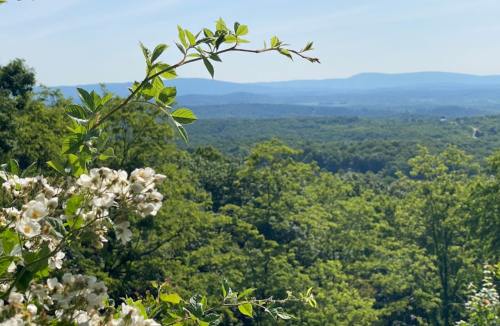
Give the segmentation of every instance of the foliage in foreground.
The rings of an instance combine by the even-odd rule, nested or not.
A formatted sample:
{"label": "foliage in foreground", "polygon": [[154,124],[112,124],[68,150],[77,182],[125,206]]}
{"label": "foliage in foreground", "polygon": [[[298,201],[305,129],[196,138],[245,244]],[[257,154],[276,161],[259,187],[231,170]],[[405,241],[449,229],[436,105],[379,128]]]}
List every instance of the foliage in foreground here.
{"label": "foliage in foreground", "polygon": [[[175,101],[176,87],[164,87],[162,77],[169,79],[177,77],[175,69],[185,64],[202,60],[210,74],[214,77],[214,69],[209,60],[221,61],[219,55],[228,51],[259,52],[276,51],[292,59],[292,53],[313,62],[320,62],[301,53],[313,49],[310,42],[301,52],[289,49],[276,37],[271,38],[271,47],[260,50],[249,50],[238,48],[239,44],[248,42],[240,37],[248,34],[248,27],[235,22],[233,30],[227,28],[224,20],[218,19],[215,33],[204,27],[202,38],[178,27],[180,43],[176,44],[183,56],[179,62],[171,66],[157,60],[169,46],[160,43],[152,52],[141,44],[147,67],[144,80],[133,85],[130,96],[114,107],[107,106],[114,94],[99,94],[78,89],[81,105],[71,104],[64,107],[64,111],[72,120],[71,135],[64,139],[59,159],[46,162],[58,173],[53,177],[25,177],[30,169],[21,172],[18,162],[12,159],[3,166],[4,170],[0,176],[3,193],[1,223],[2,250],[0,254],[1,302],[0,321],[2,325],[157,325],[218,325],[222,318],[217,308],[234,306],[244,315],[253,317],[253,307],[260,308],[275,319],[292,319],[280,305],[289,301],[302,302],[316,305],[310,289],[297,299],[290,291],[286,298],[279,300],[272,297],[259,299],[253,296],[251,288],[240,293],[232,291],[227,281],[222,277],[222,301],[209,307],[205,296],[197,294],[184,301],[177,293],[165,291],[157,282],[151,283],[156,290],[156,297],[149,292],[144,300],[123,299],[121,305],[116,307],[114,301],[109,298],[106,285],[95,277],[68,272],[59,277],[53,277],[62,266],[68,253],[83,257],[77,247],[84,245],[102,249],[109,239],[108,230],[125,246],[132,238],[131,223],[147,216],[156,216],[163,203],[163,195],[155,188],[167,178],[150,168],[135,169],[130,175],[124,170],[113,170],[106,167],[92,168],[99,161],[104,161],[114,157],[114,149],[107,144],[111,137],[104,131],[113,116],[131,102],[143,103],[159,109],[173,124],[182,138],[188,143],[187,134],[183,126],[194,122],[196,118],[190,110],[183,108],[172,111],[169,105]],[[1,70],[0,87],[8,112],[15,108],[20,109],[30,100],[28,93],[34,81],[33,71],[25,70],[22,61],[15,61]],[[124,147],[122,164],[130,152]],[[235,44],[222,50],[223,43]],[[132,127],[122,132],[137,132]],[[7,125],[10,119],[3,119]],[[130,122],[135,119],[123,119]]]}

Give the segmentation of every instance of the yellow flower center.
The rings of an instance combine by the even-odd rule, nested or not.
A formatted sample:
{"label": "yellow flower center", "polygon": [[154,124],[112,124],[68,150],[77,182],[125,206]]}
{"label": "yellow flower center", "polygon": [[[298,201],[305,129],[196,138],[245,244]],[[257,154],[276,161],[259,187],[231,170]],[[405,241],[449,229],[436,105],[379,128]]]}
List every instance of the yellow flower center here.
{"label": "yellow flower center", "polygon": [[145,178],[145,173],[141,172],[140,174],[139,172],[139,176],[142,178]]}
{"label": "yellow flower center", "polygon": [[31,231],[31,227],[27,225],[24,227],[25,234],[26,233],[30,233]]}
{"label": "yellow flower center", "polygon": [[37,211],[34,211],[32,215],[32,217],[36,219],[37,217],[38,219],[41,215],[41,212]]}

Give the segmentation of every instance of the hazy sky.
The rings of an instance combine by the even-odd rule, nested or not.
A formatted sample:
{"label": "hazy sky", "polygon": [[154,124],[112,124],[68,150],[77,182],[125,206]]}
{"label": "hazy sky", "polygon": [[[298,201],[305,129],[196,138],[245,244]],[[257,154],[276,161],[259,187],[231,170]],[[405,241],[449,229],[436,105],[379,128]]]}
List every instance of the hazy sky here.
{"label": "hazy sky", "polygon": [[[21,1],[12,0],[0,7],[0,64],[4,65],[14,58],[25,58],[28,64],[36,69],[38,81],[49,86],[84,84],[103,82],[125,82],[142,79],[145,68],[138,41],[151,48],[160,43],[172,44],[177,38],[177,24],[194,32],[206,26],[214,30],[214,21],[221,16],[231,27],[235,20],[250,27],[248,48],[257,48],[274,35],[300,49],[310,40],[314,41],[316,50],[310,53],[321,59],[322,65],[314,65],[306,61],[296,59],[294,63],[277,53],[260,54],[233,53],[222,57],[224,63],[215,65],[215,79],[220,80],[242,82],[273,81],[299,79],[319,79],[348,77],[361,72],[377,72],[392,73],[422,71],[445,71],[483,75],[500,74],[500,0],[218,0],[49,0]],[[210,77],[200,62],[177,70],[181,77]],[[168,49],[167,62],[172,62],[179,58],[180,52],[173,46]]]}

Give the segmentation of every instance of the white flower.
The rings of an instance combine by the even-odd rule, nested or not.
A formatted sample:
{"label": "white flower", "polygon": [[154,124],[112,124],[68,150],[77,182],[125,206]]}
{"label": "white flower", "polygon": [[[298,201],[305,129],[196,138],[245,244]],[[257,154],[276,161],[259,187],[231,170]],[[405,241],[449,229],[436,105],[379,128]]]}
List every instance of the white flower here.
{"label": "white flower", "polygon": [[124,303],[122,303],[121,316],[122,318],[126,316],[126,315],[131,316],[135,316],[139,315],[139,311],[136,307],[130,306]]}
{"label": "white flower", "polygon": [[144,326],[161,326],[161,324],[152,319],[148,319],[144,320]]}
{"label": "white flower", "polygon": [[49,266],[52,270],[56,269],[60,269],[62,268],[63,258],[65,257],[65,253],[61,252],[57,252],[56,255],[49,258]]}
{"label": "white flower", "polygon": [[114,202],[114,195],[110,194],[106,194],[101,197],[94,197],[93,202],[94,206],[102,208],[108,208],[112,206]]}
{"label": "white flower", "polygon": [[58,198],[56,197],[54,197],[50,199],[47,204],[50,208],[55,208],[53,209],[57,208],[58,204]]}
{"label": "white flower", "polygon": [[139,193],[143,191],[144,190],[144,186],[140,183],[136,182],[137,183],[132,184],[130,188],[130,190],[134,193]]}
{"label": "white flower", "polygon": [[51,291],[55,290],[56,291],[61,290],[63,289],[63,285],[60,283],[59,283],[57,278],[47,279],[47,288]]}
{"label": "white flower", "polygon": [[128,229],[130,227],[130,223],[128,221],[124,222],[115,224],[115,230],[117,238],[123,242],[123,244],[125,244],[129,241],[130,241],[132,236],[132,232]]}
{"label": "white flower", "polygon": [[16,264],[13,262],[12,261],[7,270],[10,273],[14,272],[16,269]]}
{"label": "white flower", "polygon": [[20,211],[13,207],[9,208],[5,208],[4,210],[4,214],[10,221],[14,220],[14,221],[18,219],[20,216]]}
{"label": "white flower", "polygon": [[156,174],[154,177],[156,184],[162,184],[166,178],[166,176],[161,174]]}
{"label": "white flower", "polygon": [[23,214],[24,217],[37,220],[43,218],[48,214],[47,207],[44,202],[36,201],[31,201],[28,203],[28,207],[27,209]]}
{"label": "white flower", "polygon": [[19,182],[19,177],[17,176],[13,176],[13,177],[9,179],[9,180],[2,184],[2,187],[6,189],[7,190],[11,190],[11,191],[16,189],[17,185]]}
{"label": "white flower", "polygon": [[72,285],[75,281],[75,277],[71,274],[73,273],[65,273],[62,278],[63,282],[69,285]]}
{"label": "white flower", "polygon": [[138,207],[137,207],[141,215],[142,216],[144,217],[149,215],[153,215],[153,217],[157,213],[155,205],[154,205],[151,203],[147,204],[139,204]]}
{"label": "white flower", "polygon": [[104,282],[102,281],[95,283],[94,289],[96,293],[101,294],[107,294],[107,292],[108,288],[106,287]]}
{"label": "white flower", "polygon": [[96,186],[99,182],[100,177],[99,174],[98,169],[92,169],[89,171],[90,175],[91,176],[84,174],[80,175],[77,181],[76,180],[76,185],[82,186],[84,188],[88,188],[95,189],[98,187]]}
{"label": "white flower", "polygon": [[15,292],[11,292],[9,295],[9,297],[8,302],[11,304],[19,304],[23,302],[24,300],[24,296],[20,293]]}
{"label": "white flower", "polygon": [[37,305],[32,304],[29,304],[26,309],[27,311],[30,315],[30,317],[32,317],[36,315],[37,314],[37,310],[38,310],[36,306]]}
{"label": "white flower", "polygon": [[97,279],[95,276],[89,276],[85,275],[84,278],[88,288],[93,290],[96,283]]}
{"label": "white flower", "polygon": [[34,178],[20,178],[18,182],[19,186],[22,188],[27,188],[33,185],[36,181]]}
{"label": "white flower", "polygon": [[18,225],[17,227],[18,231],[19,231],[29,238],[39,235],[41,233],[41,229],[40,225],[36,222],[30,219],[22,219]]}
{"label": "white flower", "polygon": [[146,182],[150,180],[155,176],[155,172],[152,168],[148,167],[143,169],[138,169],[134,170],[131,174],[131,178],[135,178],[136,179],[140,182]]}

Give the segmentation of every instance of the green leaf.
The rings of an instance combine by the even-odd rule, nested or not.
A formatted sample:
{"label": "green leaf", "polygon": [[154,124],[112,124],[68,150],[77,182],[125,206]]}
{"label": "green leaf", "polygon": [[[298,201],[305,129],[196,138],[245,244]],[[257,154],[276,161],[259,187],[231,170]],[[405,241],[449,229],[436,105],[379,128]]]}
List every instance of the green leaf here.
{"label": "green leaf", "polygon": [[93,98],[94,108],[97,109],[97,107],[101,105],[101,97],[94,91],[93,90],[90,94],[91,97]]}
{"label": "green leaf", "polygon": [[164,293],[160,295],[160,300],[167,302],[174,303],[174,304],[178,304],[181,300],[181,299],[178,294],[175,293],[171,294],[166,294]]}
{"label": "green leaf", "polygon": [[63,225],[61,224],[60,220],[52,217],[46,217],[45,219],[53,228],[52,232],[56,237],[59,240],[63,239],[67,232]]}
{"label": "green leaf", "polygon": [[232,291],[227,280],[224,277],[221,279],[222,283],[223,297],[225,298],[229,297],[232,293]]}
{"label": "green leaf", "polygon": [[185,142],[186,144],[190,144],[189,143],[188,135],[184,127],[180,124],[176,122],[175,124],[178,131],[180,135]]}
{"label": "green leaf", "polygon": [[198,45],[203,43],[208,44],[212,44],[212,43],[214,39],[212,38],[204,38],[197,40],[195,45]]}
{"label": "green leaf", "polygon": [[76,152],[83,143],[85,135],[80,133],[70,135],[65,138],[63,142],[61,155],[62,154],[71,154]]}
{"label": "green leaf", "polygon": [[178,26],[179,35],[179,39],[186,49],[189,47],[187,42],[186,40],[186,36],[184,31],[178,24],[177,28]]}
{"label": "green leaf", "polygon": [[235,22],[234,25],[234,32],[236,32],[237,31],[239,26],[240,26],[240,23],[239,22]]}
{"label": "green leaf", "polygon": [[111,148],[107,148],[99,157],[99,160],[105,160],[109,158],[115,157],[113,148],[109,147]]}
{"label": "green leaf", "polygon": [[94,104],[94,100],[92,96],[85,90],[81,88],[77,88],[77,92],[82,103],[84,107],[90,110],[90,112],[93,112],[95,108]]}
{"label": "green leaf", "polygon": [[64,108],[64,109],[67,115],[78,122],[87,122],[89,117],[86,111],[81,107],[77,105],[69,105]]}
{"label": "green leaf", "polygon": [[238,43],[250,43],[250,41],[244,39],[238,38]]}
{"label": "green leaf", "polygon": [[24,169],[20,176],[21,178],[25,177],[29,174],[31,170],[35,168],[36,162],[36,161],[32,163],[28,166],[28,167]]}
{"label": "green leaf", "polygon": [[308,42],[307,45],[299,52],[304,52],[306,51],[313,50],[312,45],[313,47],[313,42]]}
{"label": "green leaf", "polygon": [[0,5],[6,3],[8,2],[5,0],[0,0]]}
{"label": "green leaf", "polygon": [[292,60],[293,61],[292,55],[291,54],[288,50],[284,49],[279,49],[279,53],[280,53],[286,56]]}
{"label": "green leaf", "polygon": [[249,288],[238,295],[237,299],[239,299],[245,296],[246,296],[256,290],[253,288]]}
{"label": "green leaf", "polygon": [[3,232],[2,236],[3,236],[2,242],[3,250],[9,255],[16,244],[19,244],[19,236],[9,228],[8,228]]}
{"label": "green leaf", "polygon": [[166,87],[159,93],[158,98],[158,100],[162,102],[165,105],[169,105],[174,101],[177,94],[176,87]]}
{"label": "green leaf", "polygon": [[[129,91],[132,93],[136,91],[140,85],[140,83],[136,81],[135,81],[132,87],[133,88],[129,88]],[[141,89],[134,95],[136,98],[140,98],[142,90],[143,90],[142,86]]]}
{"label": "green leaf", "polygon": [[210,53],[209,56],[210,59],[215,61],[222,62],[222,61],[218,55],[214,53]]}
{"label": "green leaf", "polygon": [[84,197],[83,195],[75,195],[66,203],[66,207],[65,211],[66,215],[70,216],[74,215],[77,211],[79,207],[81,202],[83,201]]}
{"label": "green leaf", "polygon": [[151,83],[148,82],[144,84],[141,91],[141,95],[148,101],[153,98],[157,95],[157,91],[153,86]]}
{"label": "green leaf", "polygon": [[74,177],[78,177],[85,172],[80,163],[79,157],[73,154],[69,154],[68,157],[70,162],[71,170],[73,174]]}
{"label": "green leaf", "polygon": [[113,97],[115,93],[110,93],[106,95],[102,98],[101,103],[103,105],[104,105]]}
{"label": "green leaf", "polygon": [[213,80],[214,76],[214,69],[212,65],[209,61],[208,59],[204,58],[203,57],[203,61],[205,65],[205,66],[210,74]]}
{"label": "green leaf", "polygon": [[227,35],[224,42],[227,43],[231,44],[232,43],[236,43],[237,39],[235,35]]}
{"label": "green leaf", "polygon": [[276,310],[277,314],[277,318],[278,317],[285,320],[291,319],[294,317],[285,313],[284,312],[283,308],[281,307],[277,307]]}
{"label": "green leaf", "polygon": [[271,45],[271,48],[277,47],[275,46],[277,45],[279,41],[277,37],[275,35],[271,40],[270,47]]}
{"label": "green leaf", "polygon": [[216,30],[219,31],[226,31],[229,29],[226,26],[226,25],[222,18],[218,18],[220,19],[216,22]]}
{"label": "green leaf", "polygon": [[60,162],[56,161],[48,161],[47,164],[54,169],[60,173],[60,174],[65,175],[66,175],[66,172],[63,165]]}
{"label": "green leaf", "polygon": [[210,324],[210,323],[203,321],[199,319],[196,320],[198,325],[201,326],[209,326]]}
{"label": "green leaf", "polygon": [[8,163],[6,171],[14,175],[19,175],[20,170],[18,162],[14,159],[10,159]]}
{"label": "green leaf", "polygon": [[264,43],[264,49],[267,49],[267,45],[265,40],[263,41]]}
{"label": "green leaf", "polygon": [[241,313],[248,316],[252,317],[252,305],[249,303],[248,302],[238,305],[238,308]]}
{"label": "green leaf", "polygon": [[205,315],[205,317],[203,319],[204,322],[207,322],[213,325],[218,325],[220,322],[222,318],[222,316],[212,313]]}
{"label": "green leaf", "polygon": [[157,72],[162,72],[160,71],[167,70],[160,75],[160,76],[166,79],[172,79],[178,77],[174,68],[170,69],[170,65],[162,63],[160,63],[159,65],[158,63],[157,69],[156,67]]}
{"label": "green leaf", "polygon": [[239,36],[243,36],[247,34],[248,34],[248,26],[244,25],[240,25],[237,29],[236,31],[236,35]]}
{"label": "green leaf", "polygon": [[26,291],[28,288],[30,283],[33,279],[34,275],[34,273],[28,272],[27,273],[26,268],[23,268],[24,272],[17,282],[16,281],[15,285],[18,291]]}
{"label": "green leaf", "polygon": [[151,63],[150,58],[150,54],[151,56],[150,50],[144,46],[140,41],[139,43],[141,48],[144,56],[148,65]]}
{"label": "green leaf", "polygon": [[172,118],[179,123],[185,125],[190,124],[197,120],[197,118],[193,113],[193,112],[188,109],[184,108],[181,108],[171,113]]}
{"label": "green leaf", "polygon": [[168,45],[164,44],[159,44],[154,50],[152,54],[151,61],[152,62],[154,62],[168,47]]}
{"label": "green leaf", "polygon": [[96,143],[96,147],[98,151],[102,151],[107,142],[109,138],[108,134],[103,132],[99,137],[99,138]]}
{"label": "green leaf", "polygon": [[186,53],[185,50],[182,45],[176,42],[175,43],[176,45],[183,55],[187,54]]}
{"label": "green leaf", "polygon": [[7,270],[11,264],[17,258],[11,257],[1,257],[0,260],[0,276],[2,276]]}
{"label": "green leaf", "polygon": [[33,252],[28,254],[23,257],[25,261],[29,264],[26,266],[28,270],[34,274],[48,267],[48,259],[45,259],[39,260],[39,258],[44,257],[51,253],[51,250],[49,249],[47,245],[44,245],[41,250],[37,252]]}
{"label": "green leaf", "polygon": [[214,37],[214,36],[213,32],[206,28],[203,28],[204,36],[208,38],[210,37],[210,38]]}
{"label": "green leaf", "polygon": [[196,44],[196,38],[192,33],[187,30],[185,30],[185,33],[188,39],[190,45],[193,46]]}
{"label": "green leaf", "polygon": [[278,316],[278,313],[276,309],[274,308],[270,308],[265,310],[267,312],[273,317],[274,321],[276,321]]}
{"label": "green leaf", "polygon": [[215,48],[218,49],[220,46],[225,40],[225,35],[223,34],[224,35],[220,35],[217,39],[215,44]]}

